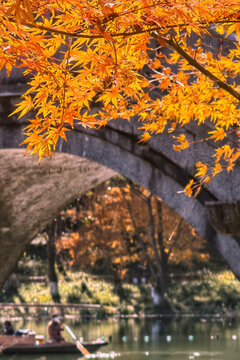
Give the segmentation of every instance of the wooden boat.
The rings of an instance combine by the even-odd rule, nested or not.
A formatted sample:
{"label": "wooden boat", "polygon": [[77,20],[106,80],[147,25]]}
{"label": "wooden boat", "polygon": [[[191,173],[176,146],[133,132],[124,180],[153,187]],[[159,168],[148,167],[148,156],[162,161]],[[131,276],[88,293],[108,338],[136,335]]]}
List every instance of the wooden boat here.
{"label": "wooden boat", "polygon": [[[81,353],[76,346],[75,343],[68,342],[56,343],[39,343],[35,341],[33,342],[29,341],[25,341],[21,340],[23,341],[5,345],[1,345],[1,353],[4,354],[78,354],[82,354]],[[88,342],[82,342],[83,346],[91,353],[97,351],[100,347],[108,344],[108,342],[104,340],[98,339],[99,340]]]}

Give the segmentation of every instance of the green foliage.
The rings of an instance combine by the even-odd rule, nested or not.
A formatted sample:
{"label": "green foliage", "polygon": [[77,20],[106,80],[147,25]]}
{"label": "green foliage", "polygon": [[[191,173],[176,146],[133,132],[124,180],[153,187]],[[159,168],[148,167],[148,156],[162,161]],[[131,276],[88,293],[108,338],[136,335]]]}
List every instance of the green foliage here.
{"label": "green foliage", "polygon": [[70,303],[79,303],[80,301],[80,296],[77,295],[73,293],[74,294],[69,294],[67,297],[67,302]]}
{"label": "green foliage", "polygon": [[223,271],[218,273],[214,273],[209,271],[203,271],[201,275],[198,279],[180,282],[176,282],[169,290],[167,299],[171,304],[174,311],[179,312],[183,312],[206,313],[210,314],[217,313],[226,313],[234,311],[238,312],[240,309],[240,285],[239,281],[235,279],[233,274],[229,271]]}
{"label": "green foliage", "polygon": [[[121,313],[132,314],[136,312],[144,312],[145,308],[145,304],[149,304],[151,302],[150,295],[150,286],[146,285],[144,291],[135,285],[127,284],[123,284],[125,296],[124,302],[120,303],[120,299],[114,289],[114,284],[112,283],[97,279],[85,273],[73,273],[69,272],[67,275],[69,280],[66,282],[63,276],[59,274],[59,290],[61,297],[63,303],[74,303],[97,304],[103,305],[99,314],[114,313]],[[36,283],[30,283],[26,285],[21,284],[14,298],[14,302],[45,303],[50,303],[52,302],[48,286]]]}
{"label": "green foliage", "polygon": [[[171,283],[163,306],[154,307],[151,297],[151,285],[147,284],[135,285],[123,283],[124,299],[121,301],[115,290],[114,283],[108,282],[85,273],[67,273],[69,281],[66,281],[62,275],[60,275],[59,288],[61,297],[63,303],[71,303],[102,304],[101,309],[93,312],[92,314],[97,317],[114,314],[125,315],[137,314],[172,313],[215,314],[217,313],[226,314],[240,314],[240,284],[229,271],[213,272],[205,270],[201,272],[198,272],[194,279],[179,278]],[[22,302],[51,303],[51,298],[48,286],[32,282],[28,284],[21,284],[14,296],[11,293],[11,301],[18,303]],[[32,315],[41,315],[38,310],[30,309]],[[79,314],[79,310],[70,310],[69,308],[68,312],[73,311],[73,314]],[[89,313],[84,314],[82,310],[81,315],[89,316]],[[19,314],[22,314],[22,308]]]}
{"label": "green foliage", "polygon": [[86,293],[89,298],[93,297],[92,296],[92,294],[91,289],[90,291],[85,281],[83,280],[81,283],[80,288],[80,292],[82,293]]}

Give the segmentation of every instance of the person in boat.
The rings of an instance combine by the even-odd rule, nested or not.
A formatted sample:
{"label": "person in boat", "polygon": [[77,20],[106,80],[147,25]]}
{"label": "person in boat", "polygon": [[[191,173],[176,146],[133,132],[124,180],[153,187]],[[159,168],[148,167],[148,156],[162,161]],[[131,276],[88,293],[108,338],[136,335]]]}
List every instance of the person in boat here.
{"label": "person in boat", "polygon": [[10,321],[6,320],[3,325],[4,325],[4,334],[7,335],[14,335],[15,333],[14,329]]}
{"label": "person in boat", "polygon": [[60,323],[60,318],[58,314],[53,314],[52,316],[52,320],[49,322],[48,327],[48,332],[49,340],[51,343],[55,343],[55,342],[59,343],[60,342],[64,342],[65,340],[62,336],[61,332],[64,330],[64,326]]}

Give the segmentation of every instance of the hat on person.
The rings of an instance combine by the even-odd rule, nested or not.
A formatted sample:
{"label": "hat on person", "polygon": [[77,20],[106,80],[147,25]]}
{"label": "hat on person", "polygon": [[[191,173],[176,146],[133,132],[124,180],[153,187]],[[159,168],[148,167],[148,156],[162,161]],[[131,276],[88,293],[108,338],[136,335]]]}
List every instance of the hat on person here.
{"label": "hat on person", "polygon": [[53,320],[58,321],[60,320],[60,318],[58,314],[53,314],[52,317]]}
{"label": "hat on person", "polygon": [[11,325],[11,322],[7,320],[4,322],[4,325],[8,326]]}

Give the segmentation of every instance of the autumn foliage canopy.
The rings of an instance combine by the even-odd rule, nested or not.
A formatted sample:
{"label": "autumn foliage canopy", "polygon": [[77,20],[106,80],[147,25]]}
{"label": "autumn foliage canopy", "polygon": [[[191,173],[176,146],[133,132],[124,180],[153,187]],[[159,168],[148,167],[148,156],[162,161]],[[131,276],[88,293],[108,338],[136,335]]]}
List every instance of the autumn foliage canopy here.
{"label": "autumn foliage canopy", "polygon": [[[110,120],[120,117],[129,120],[134,116],[138,117],[142,131],[142,141],[148,140],[153,133],[172,132],[175,137],[175,150],[179,151],[188,147],[189,143],[184,134],[175,136],[174,130],[192,121],[201,124],[207,121],[213,123],[208,138],[220,142],[215,152],[212,164],[197,163],[197,174],[202,182],[208,183],[213,177],[224,169],[231,171],[240,155],[237,143],[220,143],[234,132],[239,136],[239,110],[240,90],[237,79],[240,69],[240,0],[50,0],[1,0],[0,5],[0,69],[6,68],[8,75],[14,67],[22,68],[29,79],[29,88],[16,110],[21,117],[30,111],[35,113],[26,129],[26,137],[27,151],[38,153],[40,159],[44,156],[52,155],[59,138],[66,139],[67,132],[77,124],[95,128],[106,125]],[[221,45],[216,53],[206,42],[209,37],[218,38]],[[186,190],[191,195],[191,184]],[[229,45],[226,52],[224,43]],[[158,90],[160,96],[154,96]],[[149,71],[144,71],[148,67]]]}

